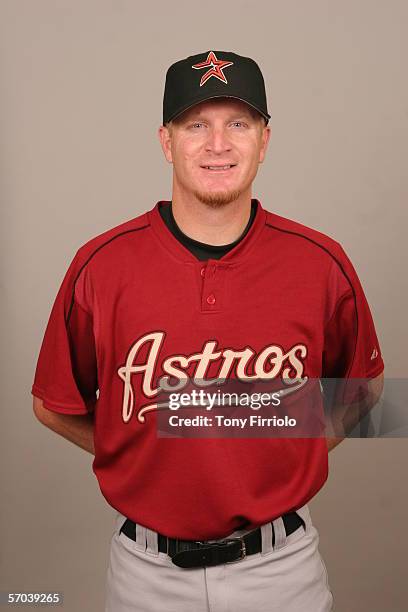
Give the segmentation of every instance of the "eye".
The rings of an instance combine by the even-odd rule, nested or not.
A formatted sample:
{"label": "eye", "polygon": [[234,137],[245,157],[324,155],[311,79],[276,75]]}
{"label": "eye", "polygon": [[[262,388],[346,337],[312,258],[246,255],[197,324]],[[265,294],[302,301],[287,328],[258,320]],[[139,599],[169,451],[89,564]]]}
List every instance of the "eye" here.
{"label": "eye", "polygon": [[245,125],[244,123],[239,121],[236,121],[231,124],[233,125],[238,125],[240,127]]}
{"label": "eye", "polygon": [[193,128],[196,128],[200,126],[203,126],[204,124],[200,122],[195,122],[191,124],[192,129]]}

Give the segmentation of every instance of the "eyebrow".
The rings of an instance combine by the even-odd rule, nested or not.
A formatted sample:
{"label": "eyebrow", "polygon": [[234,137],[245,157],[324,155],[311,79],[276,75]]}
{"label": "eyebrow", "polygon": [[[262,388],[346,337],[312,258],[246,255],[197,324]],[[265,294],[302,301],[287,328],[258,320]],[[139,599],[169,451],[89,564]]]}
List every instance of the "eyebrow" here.
{"label": "eyebrow", "polygon": [[[241,113],[237,113],[229,116],[228,121],[242,119],[253,119],[252,115],[250,113],[242,112]],[[204,114],[200,114],[199,110],[196,112],[191,114],[191,116],[185,119],[185,122],[189,122],[196,119],[204,120],[208,120],[208,119]]]}

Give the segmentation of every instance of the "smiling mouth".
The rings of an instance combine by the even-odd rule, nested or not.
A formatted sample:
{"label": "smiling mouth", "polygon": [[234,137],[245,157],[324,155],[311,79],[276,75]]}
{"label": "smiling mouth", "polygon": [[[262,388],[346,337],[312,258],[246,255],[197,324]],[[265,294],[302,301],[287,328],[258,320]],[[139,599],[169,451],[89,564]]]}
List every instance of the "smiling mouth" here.
{"label": "smiling mouth", "polygon": [[236,166],[236,164],[229,164],[231,165],[215,166],[200,166],[204,169],[215,172],[220,172],[227,171]]}

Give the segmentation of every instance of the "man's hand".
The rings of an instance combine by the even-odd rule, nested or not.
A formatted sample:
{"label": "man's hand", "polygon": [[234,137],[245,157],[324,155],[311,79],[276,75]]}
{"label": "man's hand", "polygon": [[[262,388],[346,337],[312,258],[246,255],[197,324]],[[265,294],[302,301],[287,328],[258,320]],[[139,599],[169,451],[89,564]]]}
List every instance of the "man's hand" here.
{"label": "man's hand", "polygon": [[331,436],[328,429],[325,431],[330,434],[326,436],[328,452],[344,440],[347,436],[377,403],[382,394],[384,383],[384,372],[372,379],[365,381],[368,392],[365,398],[361,402],[345,405],[340,405],[329,408],[330,421],[336,437]]}
{"label": "man's hand", "polygon": [[67,415],[54,412],[44,407],[43,402],[40,398],[34,396],[33,401],[33,410],[38,420],[44,425],[93,455],[95,454],[94,445],[94,412],[84,415]]}

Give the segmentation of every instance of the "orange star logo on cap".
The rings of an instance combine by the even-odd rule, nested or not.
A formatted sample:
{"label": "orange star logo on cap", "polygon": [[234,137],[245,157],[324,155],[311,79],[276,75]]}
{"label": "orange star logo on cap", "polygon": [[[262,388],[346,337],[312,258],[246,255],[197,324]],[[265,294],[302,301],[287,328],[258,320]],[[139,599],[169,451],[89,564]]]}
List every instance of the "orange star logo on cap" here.
{"label": "orange star logo on cap", "polygon": [[214,52],[210,51],[205,61],[191,66],[196,69],[210,68],[201,78],[200,83],[200,87],[206,83],[211,77],[214,77],[225,83],[229,83],[228,82],[223,72],[225,68],[233,65],[233,62],[222,60],[218,60]]}

